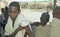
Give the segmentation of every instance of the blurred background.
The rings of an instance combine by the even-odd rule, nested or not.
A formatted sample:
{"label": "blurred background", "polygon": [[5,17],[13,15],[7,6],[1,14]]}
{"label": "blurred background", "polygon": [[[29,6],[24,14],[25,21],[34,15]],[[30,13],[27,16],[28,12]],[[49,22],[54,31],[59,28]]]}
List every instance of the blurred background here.
{"label": "blurred background", "polygon": [[[41,14],[45,12],[47,12],[48,9],[50,16],[49,22],[52,22],[53,18],[52,11],[53,13],[54,0],[0,0],[0,15],[1,13],[1,8],[3,7],[4,9],[4,7],[9,5],[11,3],[9,2],[16,1],[20,3],[21,11],[29,20],[31,22],[37,22],[35,21],[39,22],[40,20]],[[58,0],[58,1],[59,1],[59,0]],[[60,2],[59,2],[59,3],[60,3]]]}
{"label": "blurred background", "polygon": [[[59,25],[57,25],[55,26],[51,24],[52,21],[53,20],[53,10],[55,6],[54,6],[54,3],[56,6],[59,6],[58,8],[60,7],[60,0],[0,0],[0,16],[3,13],[1,12],[1,8],[5,8],[7,6],[8,7],[9,4],[10,4],[10,2],[15,1],[19,2],[20,5],[21,13],[23,13],[27,18],[30,21],[30,23],[34,23],[34,22],[40,22],[40,18],[43,12],[44,13],[48,11],[49,14],[50,15],[49,21],[45,27],[42,27],[40,26],[40,27],[32,27],[34,33],[35,33],[35,31],[37,31],[37,35],[39,35],[41,33],[41,37],[42,35],[46,35],[47,37],[49,37],[51,32],[50,31],[51,31],[51,29],[54,29],[52,30],[52,33],[54,33],[54,31],[57,31],[57,30],[59,31],[58,29],[59,29]],[[55,30],[55,28],[58,28]],[[36,30],[35,28],[37,28]],[[59,33],[58,31],[57,33]],[[53,23],[56,24],[56,23]],[[56,1],[58,1],[56,2]],[[59,21],[58,22],[59,23]],[[51,28],[52,27],[52,28]],[[35,29],[35,30],[34,30]],[[58,35],[58,34],[57,34]],[[40,37],[40,36],[39,37]],[[44,37],[45,37],[45,36]]]}

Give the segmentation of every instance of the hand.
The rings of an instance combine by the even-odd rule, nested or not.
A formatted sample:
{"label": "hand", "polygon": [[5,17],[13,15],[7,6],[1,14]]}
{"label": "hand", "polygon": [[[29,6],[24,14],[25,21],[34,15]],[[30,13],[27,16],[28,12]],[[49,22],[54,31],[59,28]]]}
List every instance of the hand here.
{"label": "hand", "polygon": [[23,28],[20,24],[19,27],[16,29],[19,31],[23,30]]}

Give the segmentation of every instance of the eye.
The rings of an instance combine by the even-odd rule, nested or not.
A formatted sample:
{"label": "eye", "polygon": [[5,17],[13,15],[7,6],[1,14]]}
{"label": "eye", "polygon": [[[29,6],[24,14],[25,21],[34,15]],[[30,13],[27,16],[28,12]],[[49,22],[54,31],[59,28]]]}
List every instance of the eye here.
{"label": "eye", "polygon": [[17,11],[14,11],[14,13],[17,13]]}

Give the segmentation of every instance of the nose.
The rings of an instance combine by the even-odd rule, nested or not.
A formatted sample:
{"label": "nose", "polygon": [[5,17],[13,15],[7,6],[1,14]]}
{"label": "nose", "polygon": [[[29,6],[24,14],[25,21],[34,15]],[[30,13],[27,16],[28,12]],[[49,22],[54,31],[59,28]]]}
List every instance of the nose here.
{"label": "nose", "polygon": [[46,20],[42,20],[41,23],[42,26],[45,26],[47,22]]}
{"label": "nose", "polygon": [[11,14],[13,17],[13,12]]}

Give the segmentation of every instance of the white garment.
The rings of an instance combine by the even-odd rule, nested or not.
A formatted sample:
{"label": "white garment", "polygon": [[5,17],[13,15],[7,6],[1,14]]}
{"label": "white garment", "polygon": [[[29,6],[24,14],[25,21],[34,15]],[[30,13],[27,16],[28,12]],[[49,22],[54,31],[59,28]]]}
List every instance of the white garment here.
{"label": "white garment", "polygon": [[[9,18],[5,28],[5,35],[8,35],[13,33],[19,26],[20,25],[24,27],[25,26],[29,25],[29,21],[27,21],[24,15],[20,13],[16,19],[14,25],[14,29],[12,26],[12,21],[10,17]],[[22,30],[17,33],[15,37],[24,37],[25,29]]]}

